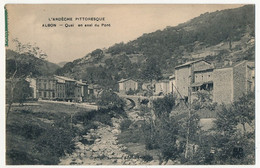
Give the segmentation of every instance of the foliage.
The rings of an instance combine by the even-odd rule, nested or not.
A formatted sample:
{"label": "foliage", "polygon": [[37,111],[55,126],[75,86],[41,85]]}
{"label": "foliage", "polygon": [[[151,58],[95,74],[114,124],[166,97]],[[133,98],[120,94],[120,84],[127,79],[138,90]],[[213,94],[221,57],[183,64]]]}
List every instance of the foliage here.
{"label": "foliage", "polygon": [[148,154],[140,157],[146,162],[152,161],[153,159],[154,158],[150,155]]}
{"label": "foliage", "polygon": [[[212,128],[213,134],[205,133],[201,134],[200,146],[201,146],[199,150],[200,156],[195,159],[200,164],[254,164],[255,150],[255,142],[254,138],[255,134],[254,125],[254,100],[254,95],[251,93],[247,95],[244,95],[232,104],[228,105],[221,104],[221,109],[218,110],[217,117],[214,123],[214,127]],[[252,129],[245,129],[250,127]],[[241,128],[240,126],[244,126]]]}
{"label": "foliage", "polygon": [[23,44],[17,39],[19,38],[16,38],[12,40],[15,44],[16,48],[16,52],[20,53],[18,54],[32,55],[39,58],[44,60],[45,59],[47,58],[47,54],[42,51],[37,45],[36,43],[34,44],[29,43],[25,44]]}
{"label": "foliage", "polygon": [[24,83],[25,78],[29,76],[36,76],[40,74],[41,72],[37,70],[39,67],[36,68],[37,64],[35,63],[45,63],[48,65],[44,60],[47,56],[42,50],[34,44],[35,45],[29,44],[31,43],[26,44],[22,44],[17,38],[12,40],[15,43],[16,47],[16,52],[9,50],[8,49],[6,55],[7,59],[6,63],[7,67],[7,71],[6,76],[8,79],[7,84],[8,82],[8,87],[6,87],[8,100],[7,102],[9,107],[8,108],[6,115],[6,119],[8,119],[9,114],[11,110],[12,104],[16,101],[20,102],[21,104],[27,98],[30,93],[28,95],[29,89],[28,84]]}
{"label": "foliage", "polygon": [[142,67],[141,68],[141,77],[142,79],[147,81],[156,80],[162,79],[162,75],[160,65],[159,65],[157,60],[156,57],[152,58],[153,57],[148,57],[146,61]]}
{"label": "foliage", "polygon": [[[254,5],[247,5],[240,8],[224,10],[211,13],[206,13],[187,22],[174,27],[168,27],[163,30],[159,30],[151,33],[145,34],[134,40],[127,43],[122,42],[114,45],[103,51],[104,57],[93,65],[92,60],[79,59],[67,64],[59,70],[59,73],[77,77],[81,76],[82,79],[96,83],[105,87],[108,86],[116,90],[116,82],[123,78],[139,79],[143,81],[157,80],[162,78],[162,74],[169,73],[173,73],[175,66],[184,63],[194,58],[188,56],[193,54],[192,52],[196,50],[198,43],[201,49],[217,45],[221,43],[225,44],[231,42],[240,40],[244,35],[249,34],[250,38],[254,38]],[[254,57],[254,48],[251,44],[241,55],[235,54],[234,62],[241,60],[248,59],[252,60]],[[222,50],[216,55],[210,55],[205,59],[215,62],[221,62],[232,54],[230,54],[231,50]],[[100,49],[96,49],[89,55],[101,55],[102,51]]]}
{"label": "foliage", "polygon": [[180,130],[179,123],[173,118],[163,118],[165,119],[157,120],[155,126],[153,125],[151,121],[146,122],[143,128],[143,130],[145,138],[145,143],[146,149],[150,150],[153,149],[158,149],[160,152],[159,156],[160,156],[162,160],[169,161],[167,160],[172,159],[174,160],[180,156],[180,155],[183,151],[183,145],[180,145],[180,143],[178,139],[180,135],[179,130]]}
{"label": "foliage", "polygon": [[127,130],[130,126],[132,123],[133,122],[129,119],[124,119],[124,120],[120,122],[120,130],[123,131]]}
{"label": "foliage", "polygon": [[104,124],[111,125],[111,119],[112,115],[108,112],[110,112],[110,110],[102,109],[101,110],[97,110],[87,111],[89,112],[84,111],[77,113],[74,117],[76,121],[80,121],[83,122],[84,127],[88,129],[94,128],[96,127],[94,123],[92,122],[97,121],[98,121]]}
{"label": "foliage", "polygon": [[96,63],[100,61],[104,56],[103,50],[99,49],[95,49],[97,50],[92,51],[90,55],[91,55],[92,58],[94,63]]}
{"label": "foliage", "polygon": [[254,93],[248,93],[250,94],[245,94],[238,99],[238,100],[233,103],[233,107],[236,114],[236,118],[237,122],[243,125],[243,130],[246,134],[246,129],[245,124],[247,124],[251,126],[252,127],[254,127],[255,115],[255,102]]}
{"label": "foliage", "polygon": [[130,88],[127,92],[126,90],[126,94],[129,95],[133,95],[137,94],[140,90],[134,90]]}
{"label": "foliage", "polygon": [[73,139],[79,131],[74,128],[70,128],[70,119],[69,115],[56,113],[49,113],[51,117],[46,114],[46,120],[52,121],[54,122],[43,122],[40,117],[37,116],[37,113],[30,111],[26,113],[21,113],[19,109],[19,111],[13,111],[10,115],[9,121],[6,126],[7,144],[7,149],[6,154],[7,160],[7,164],[16,165],[23,164],[27,165],[34,164],[40,164],[51,165],[59,163],[59,158],[65,155],[65,153],[71,153],[74,149],[74,143]]}
{"label": "foliage", "polygon": [[7,103],[14,102],[20,103],[20,104],[24,103],[27,99],[28,98],[32,95],[32,91],[30,87],[28,82],[22,79],[22,80],[17,81],[15,88],[13,90],[13,98],[12,95],[10,93],[11,88],[10,87],[7,82],[6,95]]}
{"label": "foliage", "polygon": [[17,68],[17,71],[16,76],[20,77],[25,76],[29,76],[29,75],[33,76],[37,76],[41,75],[41,72],[36,68],[35,64],[31,62],[27,62],[23,63],[24,62],[17,62],[16,64],[16,61],[12,59],[8,59],[10,60],[6,60],[6,79],[11,78]]}
{"label": "foliage", "polygon": [[215,103],[213,103],[211,92],[210,94],[209,92],[205,90],[200,90],[202,91],[197,91],[196,93],[196,97],[193,101],[192,104],[192,108],[195,110],[203,109],[207,109],[211,111],[215,110],[215,108],[217,104]]}
{"label": "foliage", "polygon": [[125,106],[125,101],[122,99],[115,93],[111,90],[104,90],[100,95],[100,97],[98,99],[97,104],[100,106],[108,108],[113,108],[115,107],[119,109],[123,109]]}
{"label": "foliage", "polygon": [[153,101],[153,107],[155,115],[157,118],[161,118],[166,117],[168,118],[171,111],[175,105],[175,97],[174,99],[173,95],[169,94],[162,98],[159,98]]}

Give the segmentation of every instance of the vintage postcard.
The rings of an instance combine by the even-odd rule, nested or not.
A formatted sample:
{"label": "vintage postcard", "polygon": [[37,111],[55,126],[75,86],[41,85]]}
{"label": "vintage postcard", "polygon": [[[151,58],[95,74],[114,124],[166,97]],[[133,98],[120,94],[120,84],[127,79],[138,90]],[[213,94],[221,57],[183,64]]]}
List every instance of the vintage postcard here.
{"label": "vintage postcard", "polygon": [[104,4],[6,4],[4,8],[5,14],[5,63],[6,67],[5,80],[5,122],[6,136],[5,165],[12,165],[150,165],[256,165],[255,120],[255,4]]}

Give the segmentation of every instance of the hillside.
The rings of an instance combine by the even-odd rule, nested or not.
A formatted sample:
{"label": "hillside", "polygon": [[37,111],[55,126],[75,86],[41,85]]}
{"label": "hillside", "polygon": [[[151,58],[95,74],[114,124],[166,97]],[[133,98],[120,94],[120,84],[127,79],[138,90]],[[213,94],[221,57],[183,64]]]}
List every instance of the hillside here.
{"label": "hillside", "polygon": [[254,60],[255,50],[254,34],[255,22],[255,10],[253,5],[248,5],[238,8],[202,14],[198,17],[194,18],[189,21],[174,27],[167,27],[163,30],[159,30],[148,34],[144,34],[138,38],[125,44],[123,43],[116,44],[106,49],[97,49],[80,59],[75,60],[66,64],[61,68],[56,71],[57,74],[64,75],[76,78],[81,78],[91,83],[97,83],[105,87],[111,87],[115,86],[116,82],[122,78],[131,78],[143,81],[155,79],[160,79],[173,73],[175,66],[191,60],[203,58],[214,63],[220,64],[225,60],[229,60],[236,62],[243,60]]}
{"label": "hillside", "polygon": [[63,61],[56,64],[61,67],[62,67],[67,63],[69,63],[67,61]]}
{"label": "hillside", "polygon": [[6,72],[7,78],[15,71],[15,67],[16,63],[15,64],[14,58],[16,57],[17,62],[17,66],[19,69],[17,76],[18,75],[24,75],[30,73],[33,75],[50,75],[54,73],[59,67],[59,66],[53,63],[49,62],[45,60],[40,59],[32,55],[24,54],[18,54],[17,52],[8,49],[7,51],[6,49]]}

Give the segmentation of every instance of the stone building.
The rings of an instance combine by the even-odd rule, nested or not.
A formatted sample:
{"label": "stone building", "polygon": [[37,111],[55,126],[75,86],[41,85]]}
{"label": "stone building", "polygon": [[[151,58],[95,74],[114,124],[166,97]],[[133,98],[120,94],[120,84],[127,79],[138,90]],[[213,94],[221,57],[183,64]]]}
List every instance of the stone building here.
{"label": "stone building", "polygon": [[169,92],[172,94],[176,94],[176,84],[175,75],[171,75],[169,78]]}
{"label": "stone building", "polygon": [[170,93],[169,82],[169,80],[162,80],[155,83],[154,95],[166,95]]}
{"label": "stone building", "polygon": [[[194,88],[202,86],[204,82],[208,82],[209,77],[208,76],[214,68],[214,66],[208,62],[204,60],[197,60],[195,61],[191,61],[181,65],[175,67],[175,76],[176,88],[178,91],[178,97],[186,100],[187,102],[188,100],[189,94],[189,90],[191,90],[192,83],[194,87]],[[196,78],[197,75],[197,80]],[[196,84],[195,82],[196,80]]]}
{"label": "stone building", "polygon": [[137,89],[138,91],[138,82],[131,79],[120,79],[122,80],[118,81],[119,87],[119,92],[121,93],[125,93],[130,90],[136,91]]}
{"label": "stone building", "polygon": [[219,103],[225,103],[227,104],[232,102],[233,100],[233,68],[231,67],[225,67],[227,68],[223,68],[215,69],[213,75],[213,79],[214,84],[213,89],[213,101]]}
{"label": "stone building", "polygon": [[[45,99],[55,99],[56,97],[56,84],[57,80],[55,78],[51,77],[38,77],[40,78],[32,79],[33,82],[31,83],[36,83],[36,98]],[[35,96],[35,93],[34,94]]]}
{"label": "stone building", "polygon": [[75,92],[76,80],[66,77],[62,76],[59,76],[55,75],[54,78],[60,83],[64,83],[65,85],[65,100],[68,101],[73,101],[75,97]]}
{"label": "stone building", "polygon": [[246,94],[250,92],[254,92],[255,82],[255,67],[254,62],[244,61],[231,65],[232,66],[216,69],[214,71],[213,76],[214,80],[213,97],[213,101],[219,103],[230,103],[236,100],[244,94]]}
{"label": "stone building", "polygon": [[88,94],[88,85],[80,80],[81,81],[76,81],[75,85],[74,96],[75,96],[74,100],[78,102],[82,102],[83,101],[87,98]]}
{"label": "stone building", "polygon": [[254,92],[255,82],[255,67],[254,62],[247,61],[243,61],[235,64],[231,63],[225,63],[220,67],[216,68],[211,64],[203,60],[199,60],[195,61],[189,62],[175,67],[176,87],[178,91],[178,97],[186,100],[187,101],[190,97],[192,101],[195,97],[197,92],[201,90],[206,90],[209,94],[213,101],[219,103],[219,104],[223,103],[228,104],[236,100],[244,94],[246,94],[250,92]]}
{"label": "stone building", "polygon": [[65,81],[58,80],[56,84],[56,96],[58,100],[65,100],[66,97],[65,92]]}
{"label": "stone building", "polygon": [[81,81],[83,80],[77,81],[77,80],[62,76],[58,76],[56,75],[53,77],[57,80],[58,86],[61,88],[57,89],[57,90],[60,95],[59,94],[59,98],[63,98],[67,101],[72,101],[81,102],[85,100],[88,95],[88,85],[85,83]]}
{"label": "stone building", "polygon": [[53,100],[57,100],[74,101],[81,102],[85,100],[88,95],[88,86],[86,83],[72,79],[63,76],[59,76],[56,75],[52,76],[47,76],[49,77],[44,76],[36,78],[27,78],[26,80],[30,83],[30,87],[31,87],[33,91],[32,98],[40,99]]}

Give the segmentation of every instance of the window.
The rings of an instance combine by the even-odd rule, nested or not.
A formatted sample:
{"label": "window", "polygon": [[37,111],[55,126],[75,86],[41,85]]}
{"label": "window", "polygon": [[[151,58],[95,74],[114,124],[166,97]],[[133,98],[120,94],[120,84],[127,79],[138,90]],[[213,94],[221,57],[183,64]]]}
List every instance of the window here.
{"label": "window", "polygon": [[45,91],[44,93],[44,97],[47,97],[47,93]]}
{"label": "window", "polygon": [[39,92],[39,97],[42,97],[42,92]]}
{"label": "window", "polygon": [[45,82],[44,84],[44,89],[48,88],[47,87],[47,84]]}
{"label": "window", "polygon": [[192,87],[192,91],[195,92],[195,87]]}

